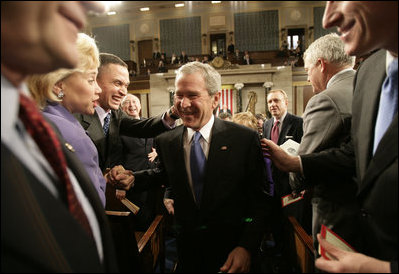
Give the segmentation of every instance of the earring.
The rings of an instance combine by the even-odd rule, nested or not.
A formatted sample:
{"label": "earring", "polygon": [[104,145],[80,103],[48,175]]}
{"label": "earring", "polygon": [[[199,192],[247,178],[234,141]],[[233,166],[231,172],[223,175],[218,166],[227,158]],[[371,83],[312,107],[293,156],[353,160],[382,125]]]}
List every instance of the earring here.
{"label": "earring", "polygon": [[62,99],[65,95],[61,89],[59,93],[57,96],[59,99]]}

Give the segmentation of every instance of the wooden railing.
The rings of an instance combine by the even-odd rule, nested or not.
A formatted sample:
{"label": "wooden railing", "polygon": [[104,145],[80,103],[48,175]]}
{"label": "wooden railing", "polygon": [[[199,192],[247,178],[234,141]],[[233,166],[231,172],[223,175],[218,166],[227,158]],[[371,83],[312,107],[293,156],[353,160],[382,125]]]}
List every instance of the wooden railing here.
{"label": "wooden railing", "polygon": [[315,269],[314,268],[314,253],[313,240],[311,236],[307,234],[300,224],[297,221],[293,216],[288,216],[289,220],[293,227],[294,236],[296,252],[297,259],[297,263],[303,273],[313,273]]}

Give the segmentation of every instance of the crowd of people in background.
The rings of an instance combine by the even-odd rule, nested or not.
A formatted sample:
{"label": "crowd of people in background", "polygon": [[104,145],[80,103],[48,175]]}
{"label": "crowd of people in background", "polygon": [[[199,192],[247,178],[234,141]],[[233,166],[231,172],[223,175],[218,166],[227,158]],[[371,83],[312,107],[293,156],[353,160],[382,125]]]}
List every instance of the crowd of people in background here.
{"label": "crowd of people in background", "polygon": [[[1,125],[2,146],[1,153],[1,272],[142,272],[136,237],[120,237],[126,227],[108,218],[105,212],[117,209],[110,201],[132,200],[143,208],[136,221],[141,230],[147,229],[157,210],[153,203],[164,205],[168,213],[173,215],[178,257],[177,272],[224,273],[297,272],[294,238],[289,218],[293,216],[313,239],[316,270],[331,272],[398,272],[398,163],[397,159],[398,143],[398,2],[328,1],[323,18],[323,28],[338,27],[342,35],[329,34],[316,39],[303,53],[304,69],[314,92],[301,117],[288,112],[288,93],[278,88],[268,91],[266,102],[271,119],[265,119],[267,113],[237,112],[220,103],[221,75],[210,63],[215,56],[190,57],[183,51],[168,58],[165,53],[154,52],[159,71],[166,71],[168,63],[180,66],[176,73],[173,104],[158,116],[142,118],[140,98],[127,92],[130,81],[128,65],[114,54],[100,52],[94,38],[77,31],[85,26],[87,12],[104,12],[102,4],[88,1],[44,2],[3,1],[1,5],[2,38]],[[230,43],[228,53],[246,64],[252,63],[249,51],[241,52]],[[346,246],[334,244],[325,234],[327,230],[336,234]],[[353,56],[367,56],[355,72]],[[297,143],[296,153],[283,148],[288,143]],[[302,56],[302,45],[298,44],[295,53]],[[155,189],[162,190],[162,196],[151,195]],[[274,261],[272,267],[264,265],[265,259]]]}

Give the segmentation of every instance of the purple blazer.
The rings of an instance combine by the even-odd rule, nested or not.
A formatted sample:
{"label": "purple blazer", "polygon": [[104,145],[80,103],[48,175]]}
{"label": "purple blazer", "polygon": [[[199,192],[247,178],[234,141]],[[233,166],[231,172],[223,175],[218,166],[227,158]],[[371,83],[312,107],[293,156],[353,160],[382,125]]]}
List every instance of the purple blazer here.
{"label": "purple blazer", "polygon": [[61,105],[57,103],[50,103],[43,109],[43,114],[53,122],[57,127],[66,141],[73,147],[77,156],[81,161],[85,168],[94,186],[98,193],[103,206],[105,207],[105,196],[106,182],[99,166],[98,153],[94,144],[81,125],[69,111]]}

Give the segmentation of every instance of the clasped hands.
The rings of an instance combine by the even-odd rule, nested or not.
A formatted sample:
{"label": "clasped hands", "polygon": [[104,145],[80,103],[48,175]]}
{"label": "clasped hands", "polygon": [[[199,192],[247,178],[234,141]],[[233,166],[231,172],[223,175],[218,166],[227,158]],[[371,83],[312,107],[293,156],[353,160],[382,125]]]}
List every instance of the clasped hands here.
{"label": "clasped hands", "polygon": [[105,174],[104,176],[107,182],[108,183],[112,185],[114,187],[118,189],[128,190],[133,186],[135,178],[132,171],[130,170],[125,170],[122,165],[119,165],[115,166],[111,169],[107,169]]}

